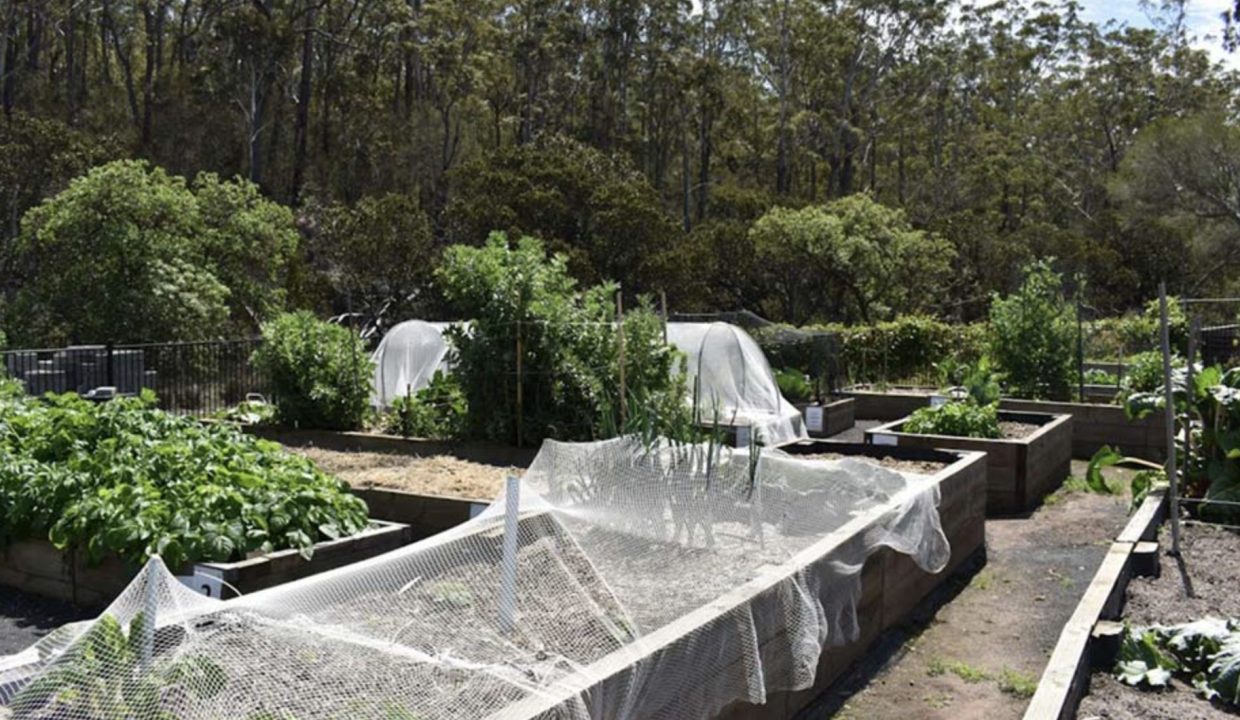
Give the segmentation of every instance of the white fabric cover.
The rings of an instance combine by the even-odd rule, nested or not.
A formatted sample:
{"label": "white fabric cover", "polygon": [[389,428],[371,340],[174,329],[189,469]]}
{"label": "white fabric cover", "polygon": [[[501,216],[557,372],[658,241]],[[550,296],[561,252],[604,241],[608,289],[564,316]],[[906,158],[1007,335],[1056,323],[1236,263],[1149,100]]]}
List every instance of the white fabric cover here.
{"label": "white fabric cover", "polygon": [[767,446],[779,446],[807,438],[802,413],[783,397],[767,360],[759,345],[742,328],[726,323],[671,322],[667,324],[668,341],[686,354],[689,388],[699,421],[730,426],[751,427],[760,441]]}
{"label": "white fabric cover", "polygon": [[0,700],[14,719],[253,720],[257,718],[419,720],[556,718],[562,720],[706,720],[734,701],[765,702],[770,692],[811,687],[822,653],[858,636],[856,611],[865,557],[882,546],[909,555],[926,571],[939,572],[951,554],[938,517],[938,485],[927,476],[905,475],[864,462],[807,460],[769,449],[752,454],[713,445],[643,445],[630,438],[592,443],[546,443],[520,484],[513,625],[501,623],[500,596],[506,505],[502,496],[486,512],[461,526],[383,556],[231,600],[207,599],[182,586],[155,560],[99,619],[57,630],[24,653],[0,659]]}
{"label": "white fabric cover", "polygon": [[449,372],[448,357],[450,348],[444,333],[450,323],[411,320],[395,325],[384,337],[371,357],[375,366],[371,400],[372,406],[382,409],[388,408],[397,397],[416,392],[428,386],[436,371]]}

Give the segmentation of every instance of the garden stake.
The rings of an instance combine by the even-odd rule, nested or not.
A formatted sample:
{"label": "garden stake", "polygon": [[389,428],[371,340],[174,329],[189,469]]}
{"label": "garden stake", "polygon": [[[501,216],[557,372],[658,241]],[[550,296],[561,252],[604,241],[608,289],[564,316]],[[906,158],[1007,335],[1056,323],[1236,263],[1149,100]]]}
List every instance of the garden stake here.
{"label": "garden stake", "polygon": [[507,475],[506,483],[504,529],[499,606],[501,633],[512,634],[515,630],[516,586],[516,577],[519,489],[519,479],[514,475]]}
{"label": "garden stake", "polygon": [[1159,285],[1160,321],[1160,330],[1163,359],[1164,390],[1166,407],[1166,430],[1167,454],[1166,471],[1169,483],[1169,495],[1170,521],[1172,533],[1172,546],[1170,555],[1180,557],[1180,528],[1176,452],[1175,443],[1175,419],[1174,394],[1172,385],[1168,309],[1165,280]]}

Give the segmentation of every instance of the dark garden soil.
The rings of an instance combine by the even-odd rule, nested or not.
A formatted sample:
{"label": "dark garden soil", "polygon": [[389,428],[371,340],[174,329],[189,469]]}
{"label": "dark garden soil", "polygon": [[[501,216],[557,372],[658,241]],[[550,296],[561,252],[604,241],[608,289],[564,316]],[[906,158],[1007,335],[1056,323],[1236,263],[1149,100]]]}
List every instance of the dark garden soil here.
{"label": "dark garden soil", "polygon": [[[799,720],[827,718],[872,719],[901,718],[940,718],[954,720],[989,720],[1021,717],[1058,637],[1114,538],[1127,522],[1128,499],[1062,490],[1028,518],[986,520],[987,562],[950,580],[904,624],[883,635],[863,660],[814,706],[799,714]],[[1083,475],[1086,463],[1073,461],[1073,475]]]}
{"label": "dark garden soil", "polygon": [[888,456],[876,458],[860,455],[849,455],[837,453],[816,453],[814,454],[801,454],[794,456],[799,459],[828,460],[835,460],[850,459],[877,464],[883,467],[898,471],[923,474],[935,474],[951,463],[926,460],[914,460],[900,459]]}
{"label": "dark garden soil", "polygon": [[[1224,618],[1240,617],[1240,535],[1224,529],[1197,525],[1184,525],[1181,544],[1184,575],[1175,559],[1163,554],[1160,560],[1160,572],[1158,578],[1136,578],[1129,585],[1124,618],[1133,625],[1175,624],[1193,621],[1209,616]],[[1173,718],[1187,720],[1236,717],[1240,713],[1203,700],[1188,684],[1176,679],[1170,689],[1160,692],[1135,689],[1120,683],[1107,672],[1095,672],[1091,678],[1090,693],[1082,702],[1077,717],[1125,720]],[[1169,525],[1164,524],[1160,541],[1162,549],[1171,546]],[[1183,578],[1187,575],[1196,597],[1186,597]]]}

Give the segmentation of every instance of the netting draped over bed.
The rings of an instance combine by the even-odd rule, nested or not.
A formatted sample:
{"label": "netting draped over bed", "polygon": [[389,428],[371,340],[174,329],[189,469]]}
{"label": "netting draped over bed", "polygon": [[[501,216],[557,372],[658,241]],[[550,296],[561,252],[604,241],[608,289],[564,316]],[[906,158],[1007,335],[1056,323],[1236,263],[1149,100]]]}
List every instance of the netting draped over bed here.
{"label": "netting draped over bed", "polygon": [[752,428],[763,444],[776,446],[807,438],[801,412],[782,396],[769,364],[759,345],[742,328],[726,323],[669,322],[667,326],[668,341],[686,354],[690,389],[699,419],[705,422]]}
{"label": "netting draped over bed", "polygon": [[502,613],[506,502],[502,496],[482,515],[455,529],[377,558],[229,601],[199,597],[153,562],[98,620],[65,627],[22,654],[0,659],[0,696],[12,718],[161,720],[167,718],[248,720],[526,718],[614,720],[708,718],[733,701],[764,702],[770,692],[809,687],[822,652],[855,636],[862,564],[868,554],[883,546],[910,555],[926,571],[941,571],[950,553],[938,517],[938,487],[926,476],[899,473],[859,461],[804,460],[773,450],[751,453],[708,445],[643,445],[631,438],[581,444],[547,442],[520,484],[512,616]]}
{"label": "netting draped over bed", "polygon": [[396,325],[386,334],[372,356],[375,366],[371,400],[373,407],[388,408],[395,399],[408,393],[414,393],[428,386],[436,371],[448,372],[449,345],[444,333],[450,323],[411,320]]}

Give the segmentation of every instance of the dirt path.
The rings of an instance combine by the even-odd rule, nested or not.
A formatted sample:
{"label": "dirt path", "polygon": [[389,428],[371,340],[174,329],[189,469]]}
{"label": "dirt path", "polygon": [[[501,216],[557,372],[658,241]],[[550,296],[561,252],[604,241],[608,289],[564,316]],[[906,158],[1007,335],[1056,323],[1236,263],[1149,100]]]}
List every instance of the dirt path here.
{"label": "dirt path", "polygon": [[[1103,558],[1107,546],[1127,521],[1127,498],[1064,491],[1028,518],[987,521],[987,563],[947,583],[920,617],[884,635],[869,656],[829,695],[799,716],[803,720],[823,718],[941,718],[953,720],[1020,718],[1065,623]],[[1085,463],[1073,462],[1073,474],[1083,475]]]}

